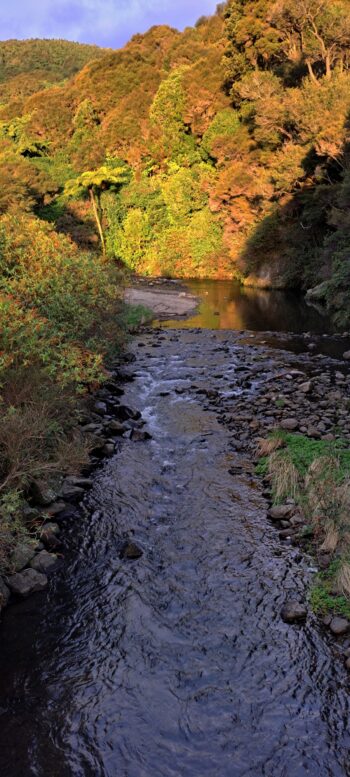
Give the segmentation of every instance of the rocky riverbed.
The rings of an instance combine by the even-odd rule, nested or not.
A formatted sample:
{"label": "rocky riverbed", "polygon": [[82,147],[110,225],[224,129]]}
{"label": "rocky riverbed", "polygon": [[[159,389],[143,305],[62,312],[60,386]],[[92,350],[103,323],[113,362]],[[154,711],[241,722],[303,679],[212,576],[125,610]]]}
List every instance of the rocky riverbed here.
{"label": "rocky riverbed", "polygon": [[[293,353],[294,338],[275,339],[268,333],[257,338],[250,333],[161,330],[143,331],[134,341],[128,361],[116,368],[82,423],[83,433],[96,436],[91,469],[79,480],[66,479],[55,494],[44,494],[48,518],[35,564],[28,558],[26,571],[46,575],[44,552],[62,559],[50,576],[48,589],[28,598],[20,594],[3,616],[0,684],[2,716],[0,762],[4,775],[111,777],[120,772],[130,777],[148,776],[255,777],[259,774],[334,776],[349,775],[349,677],[345,665],[350,644],[347,624],[320,625],[308,606],[308,592],[315,573],[315,562],[293,537],[297,507],[289,502],[282,514],[274,515],[264,483],[255,475],[256,439],[277,426],[303,431],[313,439],[349,435],[347,362],[319,355],[307,336],[303,353]],[[288,526],[282,537],[281,520]]]}

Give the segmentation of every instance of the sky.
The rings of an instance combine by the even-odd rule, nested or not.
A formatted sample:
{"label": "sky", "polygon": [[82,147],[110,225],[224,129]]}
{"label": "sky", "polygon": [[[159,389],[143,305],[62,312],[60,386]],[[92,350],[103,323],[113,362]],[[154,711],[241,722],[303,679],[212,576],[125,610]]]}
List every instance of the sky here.
{"label": "sky", "polygon": [[11,38],[59,38],[117,48],[125,44],[133,34],[146,31],[151,26],[157,24],[166,24],[181,29],[188,25],[193,25],[200,16],[213,13],[219,0],[0,0],[0,39],[5,40]]}

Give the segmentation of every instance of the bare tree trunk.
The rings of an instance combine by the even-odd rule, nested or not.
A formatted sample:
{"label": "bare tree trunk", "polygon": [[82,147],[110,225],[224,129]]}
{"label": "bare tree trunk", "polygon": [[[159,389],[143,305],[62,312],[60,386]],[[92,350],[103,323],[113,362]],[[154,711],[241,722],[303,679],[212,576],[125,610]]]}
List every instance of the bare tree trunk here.
{"label": "bare tree trunk", "polygon": [[316,77],[311,64],[310,60],[306,59],[306,64],[308,69],[309,75],[311,79],[314,84],[319,85],[319,83]]}
{"label": "bare tree trunk", "polygon": [[331,56],[327,55],[325,60],[326,68],[326,75],[327,79],[330,79],[332,75],[330,59],[330,57]]}
{"label": "bare tree trunk", "polygon": [[90,199],[93,211],[99,234],[101,242],[103,257],[106,253],[105,241],[101,221],[98,211],[94,194],[92,186],[89,190]]}

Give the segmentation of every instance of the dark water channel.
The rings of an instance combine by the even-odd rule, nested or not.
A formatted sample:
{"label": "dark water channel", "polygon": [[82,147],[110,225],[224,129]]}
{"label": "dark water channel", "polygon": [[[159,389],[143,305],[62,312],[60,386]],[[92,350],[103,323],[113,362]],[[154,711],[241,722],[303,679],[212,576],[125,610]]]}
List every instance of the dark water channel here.
{"label": "dark water channel", "polygon": [[[186,282],[186,287],[199,298],[199,306],[193,315],[180,322],[180,328],[202,327],[214,330],[241,330],[287,332],[298,334],[309,332],[320,335],[334,333],[334,327],[331,321],[320,307],[306,303],[305,298],[301,295],[291,291],[272,290],[243,287],[238,282],[228,281],[195,280]],[[170,328],[179,327],[179,322],[169,320],[165,325]]]}
{"label": "dark water channel", "polygon": [[[129,368],[136,378],[125,384],[125,402],[141,410],[153,439],[147,442],[121,441],[120,451],[95,474],[95,485],[85,501],[83,515],[68,531],[70,549],[64,566],[51,581],[50,592],[9,608],[2,621],[0,659],[0,774],[4,777],[278,777],[339,777],[350,774],[349,698],[345,673],[310,615],[305,627],[286,625],[280,619],[280,608],[289,592],[303,597],[312,575],[311,561],[279,542],[276,530],[265,520],[266,505],[248,462],[230,447],[230,434],[193,388],[213,388],[223,393],[233,382],[240,363],[240,349],[233,333],[188,330],[144,334],[133,346],[137,361]],[[120,542],[129,537],[142,546],[145,554],[137,561],[120,560]]]}

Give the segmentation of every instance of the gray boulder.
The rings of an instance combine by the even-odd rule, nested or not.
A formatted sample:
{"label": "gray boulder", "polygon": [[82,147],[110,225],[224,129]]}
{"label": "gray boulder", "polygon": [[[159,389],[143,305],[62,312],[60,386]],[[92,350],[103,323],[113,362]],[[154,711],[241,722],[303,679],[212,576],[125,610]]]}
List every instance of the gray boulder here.
{"label": "gray boulder", "polygon": [[35,553],[34,545],[26,543],[19,543],[15,548],[10,558],[11,568],[16,572],[21,570],[28,565],[32,558],[34,557]]}
{"label": "gray boulder", "polygon": [[14,594],[24,598],[33,593],[44,590],[48,583],[47,576],[33,569],[27,569],[22,572],[11,575],[8,579],[8,585],[10,589]]}
{"label": "gray boulder", "polygon": [[54,554],[50,553],[45,550],[42,550],[34,557],[30,563],[32,569],[42,573],[46,574],[54,570],[57,566],[58,561],[58,557]]}
{"label": "gray boulder", "polygon": [[84,494],[84,488],[80,486],[71,483],[65,480],[62,486],[61,493],[62,497],[68,500],[70,499],[77,500],[81,498]]}

